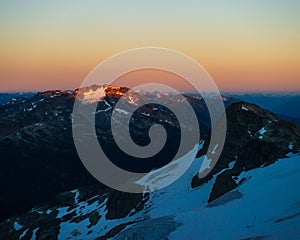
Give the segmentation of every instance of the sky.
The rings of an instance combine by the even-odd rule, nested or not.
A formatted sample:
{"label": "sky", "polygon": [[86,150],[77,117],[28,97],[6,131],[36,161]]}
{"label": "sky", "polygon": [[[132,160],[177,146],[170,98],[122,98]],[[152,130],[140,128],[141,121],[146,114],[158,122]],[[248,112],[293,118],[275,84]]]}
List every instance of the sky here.
{"label": "sky", "polygon": [[208,71],[221,91],[300,91],[300,0],[262,0],[242,1],[236,0],[218,1],[214,0],[208,1],[195,0],[183,1],[177,0],[151,1],[132,0],[128,1],[118,0],[55,0],[51,1],[41,0],[0,0],[0,92],[13,91],[39,91],[49,89],[76,89],[92,69],[107,58],[122,51],[143,47],[162,47],[177,50],[193,58]]}

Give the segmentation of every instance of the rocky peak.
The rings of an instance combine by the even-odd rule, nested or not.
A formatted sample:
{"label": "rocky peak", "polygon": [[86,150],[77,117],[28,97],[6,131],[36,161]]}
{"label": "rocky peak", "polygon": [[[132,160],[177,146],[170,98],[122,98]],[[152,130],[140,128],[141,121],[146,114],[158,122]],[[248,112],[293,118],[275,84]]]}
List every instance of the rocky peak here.
{"label": "rocky peak", "polygon": [[91,85],[93,86],[84,87],[75,90],[72,94],[86,103],[94,103],[106,97],[119,98],[129,91],[131,91],[129,88],[125,87],[121,87],[109,85],[101,85],[103,86],[95,85]]}
{"label": "rocky peak", "polygon": [[[197,175],[193,178],[192,187],[196,187],[201,185],[206,182],[210,181],[216,175],[216,179],[209,201],[211,201],[221,196],[241,184],[233,180],[243,172],[269,165],[281,158],[287,157],[288,153],[299,153],[300,149],[300,127],[291,123],[284,122],[272,113],[253,104],[243,102],[239,102],[231,105],[226,111],[227,121],[227,134],[225,144],[221,155],[213,170],[204,178],[199,179]],[[206,153],[209,141],[206,141],[203,149],[198,152],[198,157],[205,155]]]}
{"label": "rocky peak", "polygon": [[296,148],[299,144],[299,137],[300,135],[299,126],[286,122],[282,120],[274,114],[257,106],[253,104],[242,102],[232,104],[228,109],[226,114],[228,122],[227,131],[229,141],[233,141],[236,143],[241,142],[241,139],[250,140],[257,140],[261,142],[279,143],[284,145],[287,149],[290,144],[294,144]]}
{"label": "rocky peak", "polygon": [[123,96],[126,92],[131,91],[129,88],[125,87],[121,87],[109,85],[90,85],[92,86],[88,86],[76,89],[74,91],[70,90],[65,91],[61,90],[50,90],[42,92],[38,92],[35,96],[37,98],[53,98],[57,97],[64,96],[71,98],[75,98],[76,96],[83,101],[87,103],[94,103],[106,97],[112,97],[119,98]]}

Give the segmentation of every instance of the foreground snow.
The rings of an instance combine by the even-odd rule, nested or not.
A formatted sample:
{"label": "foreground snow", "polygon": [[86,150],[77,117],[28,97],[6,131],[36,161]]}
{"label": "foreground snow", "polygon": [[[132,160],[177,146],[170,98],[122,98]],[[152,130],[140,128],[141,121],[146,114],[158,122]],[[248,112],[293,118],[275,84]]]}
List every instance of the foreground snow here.
{"label": "foreground snow", "polygon": [[[242,173],[240,177],[248,179],[243,184],[227,194],[211,203],[201,207],[188,201],[188,197],[182,198],[187,200],[181,204],[186,204],[191,207],[190,211],[178,211],[175,220],[183,224],[170,235],[170,239],[248,239],[255,239],[264,237],[268,239],[298,239],[300,232],[300,192],[298,188],[300,181],[300,156],[294,156],[289,159],[282,159],[273,165],[247,172]],[[195,194],[202,195],[201,190]]]}
{"label": "foreground snow", "polygon": [[[96,195],[85,201],[78,201],[79,191],[73,190],[75,204],[73,209],[74,217],[67,221],[67,217],[71,212],[67,206],[47,210],[47,214],[52,214],[57,211],[56,218],[61,218],[58,239],[95,239],[100,236],[107,236],[102,239],[141,239],[158,240],[167,238],[173,240],[190,239],[188,240],[209,239],[296,239],[300,232],[300,192],[298,188],[300,181],[300,155],[289,154],[288,158],[282,159],[269,166],[242,173],[236,181],[244,179],[243,183],[233,190],[212,202],[207,203],[215,178],[195,189],[191,189],[191,181],[194,175],[198,172],[204,157],[196,159],[184,175],[171,185],[158,191],[153,192],[143,209],[138,211],[133,210],[127,217],[111,220],[106,219],[107,207],[107,195]],[[83,217],[80,221],[80,217],[96,212],[101,217],[96,224],[92,225],[89,217]],[[15,231],[20,231],[22,239],[29,230],[22,227],[19,222],[14,222]],[[109,238],[107,234],[123,224],[123,229],[117,231],[113,237]],[[36,228],[32,236],[33,240],[36,236],[39,228]],[[78,221],[74,221],[77,217]]]}
{"label": "foreground snow", "polygon": [[[192,190],[190,186],[190,182],[203,158],[197,159],[188,171],[172,185],[162,190],[156,192],[152,194],[150,200],[143,211],[137,213],[131,217],[113,221],[100,221],[94,229],[99,229],[101,224],[107,225],[108,229],[117,224],[146,218],[153,219],[162,219],[162,217],[172,217],[177,224],[178,228],[169,235],[169,239],[175,240],[186,239],[237,239],[250,238],[287,239],[295,239],[299,235],[300,219],[300,191],[298,191],[298,186],[300,182],[300,156],[291,156],[291,158],[283,159],[270,166],[243,173],[239,176],[239,179],[246,178],[245,182],[237,188],[220,198],[208,204],[207,203],[213,180],[197,189]],[[150,238],[153,233],[145,231],[144,234]],[[129,227],[124,230],[130,236],[131,228]],[[61,237],[68,237],[62,233]],[[138,231],[133,226],[134,232]]]}

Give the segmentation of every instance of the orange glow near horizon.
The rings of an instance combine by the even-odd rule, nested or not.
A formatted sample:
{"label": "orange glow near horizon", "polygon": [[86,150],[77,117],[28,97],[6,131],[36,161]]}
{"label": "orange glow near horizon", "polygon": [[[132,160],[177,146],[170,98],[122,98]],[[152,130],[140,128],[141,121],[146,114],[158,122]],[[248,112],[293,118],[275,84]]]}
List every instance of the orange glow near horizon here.
{"label": "orange glow near horizon", "polygon": [[[81,82],[95,66],[109,57],[122,51],[142,47],[161,47],[173,49],[190,56],[202,65],[209,73],[221,91],[300,91],[300,17],[298,13],[300,9],[300,3],[291,0],[283,2],[263,1],[240,2],[231,0],[226,3],[210,3],[199,1],[192,1],[188,4],[177,1],[153,4],[134,1],[130,4],[120,1],[116,3],[69,1],[50,2],[43,4],[38,1],[30,0],[26,3],[5,0],[0,3],[0,28],[2,35],[0,41],[0,92],[15,91],[41,91],[49,89],[74,89],[80,86]],[[176,83],[176,87],[186,90],[186,86]],[[160,77],[156,74],[157,78],[166,77],[163,73]]]}
{"label": "orange glow near horizon", "polygon": [[194,90],[193,86],[188,83],[185,79],[173,73],[167,71],[154,69],[144,69],[142,70],[137,70],[129,72],[123,75],[116,79],[113,83],[113,85],[121,86],[125,86],[131,88],[132,88],[141,84],[149,84],[154,82],[159,84],[163,84],[169,86],[170,86],[175,89],[179,89],[182,91],[191,91],[195,92],[197,90]]}

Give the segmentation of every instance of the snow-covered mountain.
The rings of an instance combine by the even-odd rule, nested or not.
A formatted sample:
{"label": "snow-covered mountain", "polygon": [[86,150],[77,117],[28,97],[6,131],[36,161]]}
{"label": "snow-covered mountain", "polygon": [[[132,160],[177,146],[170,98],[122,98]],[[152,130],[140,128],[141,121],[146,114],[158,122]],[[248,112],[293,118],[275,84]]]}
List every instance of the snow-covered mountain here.
{"label": "snow-covered mountain", "polygon": [[[0,224],[0,239],[174,239],[298,239],[300,223],[300,192],[296,189],[300,179],[300,128],[296,125],[284,122],[275,115],[252,104],[234,101],[229,104],[227,111],[228,130],[225,145],[219,161],[209,175],[203,179],[199,179],[197,174],[203,161],[207,161],[206,157],[210,134],[204,136],[199,144],[197,157],[187,171],[176,182],[165,188],[151,193],[135,194],[124,193],[109,189],[102,185],[84,178],[82,169],[64,178],[64,182],[70,190],[75,184],[69,179],[76,174],[84,179],[70,191],[64,191],[51,201],[39,200],[40,204],[29,211],[7,219]],[[74,92],[41,93],[29,101],[27,105],[37,104],[31,111],[24,111],[23,119],[46,109],[51,121],[46,120],[38,125],[33,124],[21,127],[16,131],[9,129],[9,134],[0,139],[0,147],[19,147],[23,160],[34,159],[33,153],[39,148],[45,152],[45,146],[54,147],[58,138],[67,143],[68,133],[64,138],[60,131],[70,117],[69,108],[62,110],[58,107],[71,106]],[[107,95],[106,89],[98,108],[102,123],[123,90],[116,88]],[[165,110],[159,109],[160,115],[150,107],[141,109],[135,119],[137,126],[135,130],[138,137],[145,125],[145,119],[159,120]],[[1,119],[17,119],[22,109],[27,109],[25,105],[19,106],[7,105],[9,115],[3,114]],[[54,156],[47,161],[48,169],[61,166],[65,160],[58,155],[64,153],[57,148]],[[190,97],[189,101],[198,112],[198,117],[207,120],[201,99]],[[85,91],[89,97],[85,104],[90,104],[94,96],[93,91],[100,91],[97,86],[92,90]],[[62,179],[59,174],[67,172],[63,167],[56,174],[53,184],[58,184]],[[110,136],[105,127],[98,130],[108,143]],[[59,125],[50,125],[60,121],[54,121],[56,112],[63,119]],[[51,183],[47,185],[39,184],[40,188],[46,186],[54,193],[54,189]],[[56,109],[54,113],[48,109],[49,103]],[[69,155],[72,151],[70,147],[63,156]],[[142,101],[143,94],[134,96]],[[30,146],[34,146],[32,152],[26,149]],[[59,158],[59,163],[54,161],[55,156]],[[174,132],[177,124],[173,124],[173,128]],[[36,139],[40,140],[39,144],[35,143]],[[172,117],[169,121],[175,123]],[[36,179],[43,179],[40,175]],[[19,110],[13,111],[12,107]],[[60,187],[59,192],[65,187]],[[23,158],[28,154],[29,158]],[[13,168],[7,168],[9,172]],[[72,161],[67,159],[68,164]],[[129,90],[124,88],[124,92]]]}

